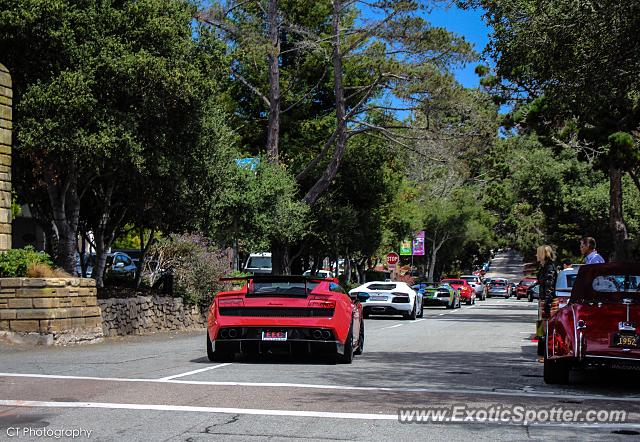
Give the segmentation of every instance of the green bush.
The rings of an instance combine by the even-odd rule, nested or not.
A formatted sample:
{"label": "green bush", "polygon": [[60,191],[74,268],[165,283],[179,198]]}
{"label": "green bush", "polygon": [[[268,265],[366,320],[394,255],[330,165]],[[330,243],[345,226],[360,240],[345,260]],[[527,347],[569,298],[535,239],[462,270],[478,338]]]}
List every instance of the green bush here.
{"label": "green bush", "polygon": [[27,246],[22,249],[12,249],[6,252],[0,254],[0,277],[23,277],[27,276],[27,270],[31,265],[38,264],[45,264],[49,266],[53,264],[49,256],[44,252],[38,252],[31,246]]}

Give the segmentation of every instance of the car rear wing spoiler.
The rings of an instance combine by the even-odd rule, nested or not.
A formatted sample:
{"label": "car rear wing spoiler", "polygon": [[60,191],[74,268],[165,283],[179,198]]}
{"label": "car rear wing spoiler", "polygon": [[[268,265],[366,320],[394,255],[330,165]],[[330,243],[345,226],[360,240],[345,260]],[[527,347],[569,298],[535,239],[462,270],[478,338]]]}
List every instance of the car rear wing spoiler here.
{"label": "car rear wing spoiler", "polygon": [[333,282],[334,278],[309,277],[300,275],[249,275],[251,276],[225,277],[219,278],[219,282],[242,281],[269,282],[299,282],[303,283],[310,282]]}

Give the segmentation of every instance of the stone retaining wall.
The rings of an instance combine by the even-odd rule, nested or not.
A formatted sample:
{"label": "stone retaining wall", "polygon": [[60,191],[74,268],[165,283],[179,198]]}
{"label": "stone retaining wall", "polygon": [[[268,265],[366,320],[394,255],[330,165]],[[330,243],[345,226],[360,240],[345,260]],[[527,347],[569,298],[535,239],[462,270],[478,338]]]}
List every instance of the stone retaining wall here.
{"label": "stone retaining wall", "polygon": [[99,340],[102,336],[102,325],[100,308],[97,304],[95,280],[83,278],[0,278],[0,331],[4,334],[31,334],[48,336],[51,343],[61,343]]}
{"label": "stone retaining wall", "polygon": [[202,309],[196,306],[185,305],[181,298],[176,298],[157,296],[139,296],[132,298],[111,298],[97,300],[102,312],[102,329],[105,336],[112,336],[136,334],[142,334],[160,331],[177,330],[193,330],[205,328],[207,323],[207,309]]}

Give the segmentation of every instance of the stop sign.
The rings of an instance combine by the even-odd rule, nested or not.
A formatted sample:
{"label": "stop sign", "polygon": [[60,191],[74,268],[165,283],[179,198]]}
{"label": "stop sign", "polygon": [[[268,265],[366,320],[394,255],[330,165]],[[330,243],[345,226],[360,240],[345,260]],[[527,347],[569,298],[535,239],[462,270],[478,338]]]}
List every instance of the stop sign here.
{"label": "stop sign", "polygon": [[395,267],[399,261],[400,258],[398,254],[394,252],[390,252],[392,253],[387,254],[386,259],[388,267],[391,269],[395,268]]}

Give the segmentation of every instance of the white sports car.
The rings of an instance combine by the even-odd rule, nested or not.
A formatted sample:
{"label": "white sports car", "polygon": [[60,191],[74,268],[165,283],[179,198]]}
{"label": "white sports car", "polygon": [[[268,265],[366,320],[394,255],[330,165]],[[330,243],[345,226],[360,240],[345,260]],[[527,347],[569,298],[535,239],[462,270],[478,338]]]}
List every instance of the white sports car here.
{"label": "white sports car", "polygon": [[413,290],[407,283],[390,281],[386,282],[372,281],[353,289],[349,292],[350,296],[356,293],[365,293],[370,296],[363,304],[363,315],[365,319],[371,315],[403,315],[405,319],[410,319],[414,320],[423,316],[423,306],[422,295]]}

